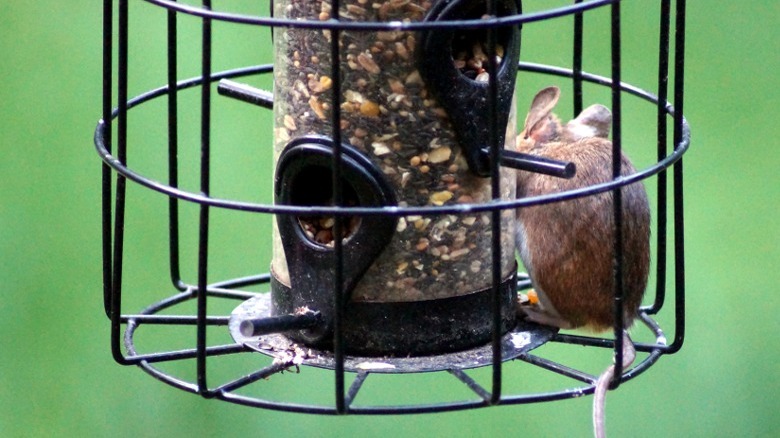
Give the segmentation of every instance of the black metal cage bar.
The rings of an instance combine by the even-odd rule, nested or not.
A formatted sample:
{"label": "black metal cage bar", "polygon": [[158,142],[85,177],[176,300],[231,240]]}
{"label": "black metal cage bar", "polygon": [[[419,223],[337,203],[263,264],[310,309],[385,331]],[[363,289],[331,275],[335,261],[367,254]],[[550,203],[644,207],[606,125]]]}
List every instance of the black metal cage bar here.
{"label": "black metal cage bar", "polygon": [[[293,412],[325,414],[398,414],[452,411],[495,405],[521,404],[570,398],[593,392],[596,377],[572,367],[526,352],[517,355],[518,361],[571,378],[584,386],[544,393],[505,394],[501,375],[504,365],[500,309],[501,257],[500,212],[609,192],[613,193],[616,236],[615,339],[555,333],[552,342],[614,349],[617,368],[612,387],[641,374],[663,355],[679,351],[685,334],[685,287],[682,156],[689,148],[690,134],[684,115],[685,0],[659,0],[658,84],[654,94],[621,81],[621,2],[617,0],[575,0],[572,4],[539,12],[497,16],[497,0],[487,0],[489,19],[382,23],[343,20],[339,15],[339,0],[330,0],[332,16],[328,21],[296,20],[238,14],[213,10],[211,0],[196,5],[170,0],[142,0],[165,11],[167,19],[167,60],[166,85],[131,98],[128,94],[129,80],[130,0],[103,0],[103,90],[102,115],[93,138],[102,163],[103,306],[111,322],[111,351],[118,364],[137,365],[156,378],[182,390],[243,405]],[[611,90],[613,119],[613,181],[559,194],[501,201],[498,175],[502,164],[512,161],[500,150],[496,105],[490,106],[488,138],[492,201],[486,203],[415,207],[352,207],[344,201],[341,119],[339,59],[344,55],[337,34],[351,30],[387,30],[486,29],[488,55],[495,54],[497,29],[568,16],[573,17],[573,55],[571,69],[519,61],[518,71],[572,79],[575,116],[582,109],[584,83],[607,87]],[[359,406],[353,404],[365,381],[382,370],[359,370],[348,388],[346,381],[348,355],[342,334],[345,295],[343,289],[344,268],[342,239],[345,217],[459,214],[490,212],[492,226],[492,338],[487,350],[492,373],[490,389],[483,387],[457,366],[442,367],[454,378],[452,383],[465,385],[477,398],[409,405]],[[270,64],[213,72],[213,21],[271,28],[281,27],[329,30],[333,35],[331,47],[333,91],[330,95],[333,150],[331,170],[334,206],[300,206],[257,203],[211,196],[211,169],[212,91],[217,81],[273,73]],[[209,277],[209,239],[210,213],[215,209],[272,215],[335,215],[333,261],[335,310],[332,361],[335,391],[333,405],[294,403],[244,395],[237,391],[291,367],[277,362],[217,386],[209,386],[208,362],[219,355],[258,354],[243,344],[208,345],[207,327],[228,327],[231,316],[209,314],[209,300],[248,300],[263,294],[241,290],[246,287],[267,286],[272,277],[266,273],[215,282]],[[641,308],[640,319],[656,339],[654,343],[635,343],[637,351],[649,353],[636,367],[622,371],[622,284],[621,187],[657,177],[655,276],[656,288],[652,304]],[[170,279],[176,292],[136,313],[124,313],[123,294],[123,274],[128,182],[167,197],[169,265]],[[133,169],[128,163],[128,111],[161,96],[167,99],[167,183],[159,182]],[[628,177],[620,176],[622,96],[634,96],[657,107],[657,163]],[[200,91],[200,131],[199,192],[180,189],[179,131],[186,128],[179,120],[179,94],[187,89]],[[583,37],[587,12],[604,7],[610,8],[611,70],[608,78],[583,71]],[[193,326],[197,329],[194,348],[137,353],[134,336],[141,326],[165,326]],[[179,41],[178,16],[185,14],[201,21],[201,76],[183,80],[178,77]],[[182,278],[180,207],[184,202],[198,206],[197,257],[197,282],[189,285]],[[669,256],[673,256],[675,334],[671,345],[653,318],[666,304]],[[195,382],[186,381],[160,369],[156,364],[194,358],[196,366]],[[489,102],[497,102],[496,59],[490,55]],[[196,315],[172,315],[162,313],[194,300]],[[670,33],[674,32],[673,97],[669,102]],[[270,96],[247,96],[234,90],[232,95],[268,108]],[[672,212],[668,211],[668,169],[672,169]],[[669,117],[673,124],[673,148],[669,151],[667,133]],[[520,277],[518,288],[530,288],[529,279]],[[673,232],[673,248],[667,248],[669,227]]]}

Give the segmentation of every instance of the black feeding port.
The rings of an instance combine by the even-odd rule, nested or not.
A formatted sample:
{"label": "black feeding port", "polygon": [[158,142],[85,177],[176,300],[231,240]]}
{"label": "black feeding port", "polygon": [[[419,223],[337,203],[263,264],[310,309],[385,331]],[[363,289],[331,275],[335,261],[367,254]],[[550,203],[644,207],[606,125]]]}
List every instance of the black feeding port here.
{"label": "black feeding port", "polygon": [[[423,32],[419,59],[421,75],[448,114],[472,172],[478,176],[489,177],[491,169],[488,150],[491,144],[496,144],[502,150],[506,138],[505,131],[509,118],[515,87],[517,68],[516,60],[520,57],[520,31],[518,26],[506,25],[487,28],[474,27],[436,29]],[[439,2],[433,6],[426,17],[426,21],[468,20],[475,22],[488,15],[483,1],[455,0],[451,2]],[[513,1],[506,0],[496,3],[497,17],[516,15],[520,9]],[[496,56],[496,62],[491,62],[490,55]]]}

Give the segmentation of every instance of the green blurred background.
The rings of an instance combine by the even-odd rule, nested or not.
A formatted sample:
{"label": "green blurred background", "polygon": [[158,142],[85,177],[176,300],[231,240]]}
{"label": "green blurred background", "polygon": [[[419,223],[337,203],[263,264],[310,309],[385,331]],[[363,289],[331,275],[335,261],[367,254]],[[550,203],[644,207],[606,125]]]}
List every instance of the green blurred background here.
{"label": "green blurred background", "polygon": [[[110,355],[108,322],[102,310],[100,223],[100,165],[91,138],[101,110],[101,2],[97,1],[0,2],[0,134],[3,150],[0,166],[0,268],[0,436],[214,436],[218,435],[283,436],[590,436],[591,398],[418,416],[335,417],[288,414],[205,400],[157,382],[137,368],[117,366]],[[615,436],[776,436],[780,430],[778,415],[778,285],[780,281],[780,194],[777,110],[780,63],[780,3],[774,0],[742,2],[695,0],[688,2],[685,114],[694,134],[686,162],[687,335],[682,352],[668,357],[608,397],[608,431]],[[270,202],[270,119],[265,112],[215,96],[213,194],[258,202]],[[129,190],[124,312],[133,312],[173,292],[166,281],[165,198],[132,185]],[[271,247],[266,243],[271,218],[228,212],[213,212],[211,281],[267,271]],[[164,13],[145,3],[131,0],[131,96],[164,84]],[[654,88],[657,15],[657,2],[645,0],[624,3],[624,80],[644,88]],[[130,118],[130,165],[157,179],[165,180],[165,105],[161,100],[134,111]],[[266,29],[215,24],[215,70],[271,61]],[[529,61],[565,64],[570,56],[570,18],[528,27],[523,50]],[[451,376],[421,375],[377,380],[388,396],[357,398],[359,403],[383,403],[409,392],[423,400],[432,400],[437,389],[455,401],[472,395],[451,389]],[[625,98],[624,135],[627,148],[641,168],[653,161],[653,109],[634,98]],[[192,190],[197,188],[197,94],[182,94],[182,186]],[[287,374],[259,383],[297,400],[308,387],[317,388],[314,402],[331,404],[332,380],[329,373],[305,368],[301,375]],[[585,25],[595,28],[586,41],[586,70],[608,74],[608,13],[588,14]],[[507,391],[547,390],[576,385],[518,363],[505,366]],[[199,62],[197,20],[181,17],[180,78],[196,76]],[[183,205],[182,269],[185,280],[194,281],[197,208]],[[596,373],[610,358],[603,350],[547,347],[540,350],[557,359],[579,361]],[[187,328],[138,338],[142,348],[184,348],[194,345],[194,330]],[[256,354],[210,365],[213,385],[231,376],[227,369],[251,370],[265,362]],[[537,87],[555,82],[569,92],[564,80],[528,75],[521,90],[520,116]],[[219,8],[265,14],[267,2],[215,2]],[[586,87],[586,103],[609,100],[605,89]],[[169,371],[191,380],[194,362],[170,365]],[[538,10],[564,1],[528,1],[525,10]],[[671,335],[673,306],[669,305],[660,319]],[[223,329],[208,332],[214,342],[230,342]],[[227,314],[234,304],[217,303],[210,311]],[[489,373],[479,369],[472,375],[485,383]],[[269,78],[257,78],[254,84],[269,87]]]}

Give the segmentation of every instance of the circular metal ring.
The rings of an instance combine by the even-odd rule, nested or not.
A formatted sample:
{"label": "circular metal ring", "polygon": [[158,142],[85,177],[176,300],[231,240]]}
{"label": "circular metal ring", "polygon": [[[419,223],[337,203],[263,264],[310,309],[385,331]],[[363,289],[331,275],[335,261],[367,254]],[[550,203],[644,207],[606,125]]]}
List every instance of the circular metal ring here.
{"label": "circular metal ring", "polygon": [[[690,130],[687,122],[683,116],[682,138],[670,154],[655,164],[629,176],[617,178],[611,181],[564,192],[507,201],[496,201],[477,204],[464,204],[437,206],[377,207],[307,207],[283,205],[261,204],[213,197],[180,189],[154,180],[134,171],[124,164],[106,148],[104,137],[106,123],[103,119],[98,122],[94,136],[96,149],[102,160],[119,174],[136,183],[174,198],[212,207],[243,211],[275,214],[359,216],[382,215],[393,216],[459,214],[514,209],[563,201],[605,192],[649,178],[668,168],[678,161],[688,149],[690,142]],[[211,76],[210,81],[215,82],[221,79],[272,73],[272,65],[257,66],[219,72]],[[520,62],[518,68],[522,71],[548,74],[565,77],[573,77],[573,70],[545,65]],[[132,98],[127,103],[128,110],[153,99],[166,95],[168,87],[164,86]],[[629,84],[621,83],[622,91],[657,105],[659,100],[652,94]],[[611,86],[612,82],[609,78],[581,72],[583,80],[599,85]],[[176,86],[178,91],[202,85],[202,76],[180,81]],[[674,108],[668,101],[665,106],[667,114],[674,116]],[[116,118],[120,110],[116,109],[112,112],[112,118]]]}

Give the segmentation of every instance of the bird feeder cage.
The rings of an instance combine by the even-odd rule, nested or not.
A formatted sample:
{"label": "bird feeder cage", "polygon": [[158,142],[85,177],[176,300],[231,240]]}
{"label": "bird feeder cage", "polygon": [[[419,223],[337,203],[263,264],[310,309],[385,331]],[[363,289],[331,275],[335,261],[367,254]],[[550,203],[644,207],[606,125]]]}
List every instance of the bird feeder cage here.
{"label": "bird feeder cage", "polygon": [[[522,0],[418,0],[272,1],[269,12],[250,14],[227,10],[229,3],[159,0],[104,0],[103,114],[95,133],[95,144],[103,163],[103,267],[105,311],[111,322],[111,349],[118,363],[138,366],[164,383],[208,397],[263,408],[312,413],[419,413],[568,398],[594,391],[594,375],[531,353],[547,341],[620,350],[622,340],[559,333],[557,329],[529,322],[516,313],[517,294],[532,285],[515,258],[516,209],[610,192],[639,181],[657,190],[653,216],[655,292],[649,291],[639,319],[655,341],[635,344],[646,356],[637,366],[618,373],[614,384],[633,378],[682,346],[684,330],[684,284],[682,156],[689,146],[689,130],[682,113],[685,1],[660,0],[640,6],[658,21],[658,52],[644,55],[659,73],[649,91],[622,81],[621,39],[632,30],[621,28],[621,7],[640,7],[615,0],[581,0],[540,11],[524,12]],[[535,172],[566,178],[576,172],[573,164],[514,152],[519,114],[514,103],[531,75],[542,75],[572,85],[574,114],[579,113],[588,90],[601,88],[611,99],[614,144],[621,148],[621,101],[628,95],[650,108],[654,118],[641,122],[655,127],[654,162],[628,177],[559,194],[516,199],[516,172]],[[251,189],[257,193],[273,193],[271,202],[215,196],[211,185],[224,177],[213,169],[225,151],[213,143],[219,99],[259,119],[263,111],[272,119],[250,153],[272,169],[273,177]],[[127,304],[150,294],[128,287],[124,273],[133,265],[142,268],[152,257],[128,258],[126,248],[148,245],[128,218],[134,212],[129,187],[165,201],[159,211],[147,205],[144,218],[165,224],[171,291],[132,310]],[[242,219],[270,218],[258,247],[271,250],[270,263],[235,278],[215,278],[211,262],[224,255],[214,254],[212,215],[235,211]],[[353,400],[371,375],[447,372],[475,393],[472,398],[410,404],[357,405]],[[129,16],[141,5],[166,19],[167,44],[152,47],[166,57],[167,71],[161,69],[159,87],[131,97],[132,71],[145,65],[128,50],[144,28],[131,26]],[[331,403],[294,402],[263,390],[266,379],[292,368],[328,370],[336,385]],[[166,107],[165,170],[160,176],[132,166],[128,157],[144,139],[131,116],[156,102]],[[215,71],[216,34],[227,26],[244,27],[273,49],[273,62]],[[571,24],[571,31],[555,36],[573,44],[571,65],[557,66],[535,63],[524,55],[527,30],[551,19]],[[536,366],[577,380],[582,386],[540,393],[505,393],[501,378],[504,368]],[[609,74],[601,76],[583,70],[583,42],[589,32],[610,37]],[[214,385],[211,362],[229,356],[262,360]],[[194,328],[185,347],[166,346],[166,336],[154,334],[170,326]],[[670,344],[654,316],[673,306],[674,335]],[[198,53],[200,72],[193,78],[179,77],[181,59]],[[481,386],[464,371],[484,366],[493,370],[490,387]],[[190,362],[195,375],[186,379],[163,365]],[[186,95],[199,103],[196,121],[183,116]],[[158,338],[164,347],[141,352],[139,338]],[[608,13],[607,27],[587,26],[588,15]],[[198,40],[183,37],[183,21],[198,28]],[[179,180],[196,174],[197,189],[186,189]],[[254,78],[274,84],[266,89],[248,85]],[[229,342],[215,343],[214,330],[229,336]],[[186,132],[198,132],[196,144],[183,140]],[[183,242],[189,238],[195,248],[188,258]],[[183,157],[194,150],[198,157],[194,166]],[[229,310],[219,315],[209,311],[226,305]],[[187,43],[199,50],[180,51]],[[193,222],[182,217],[195,210]],[[195,272],[189,282],[181,272]],[[346,377],[355,374],[348,390]],[[244,389],[259,386],[250,396]],[[296,375],[285,380],[295,386]]]}

